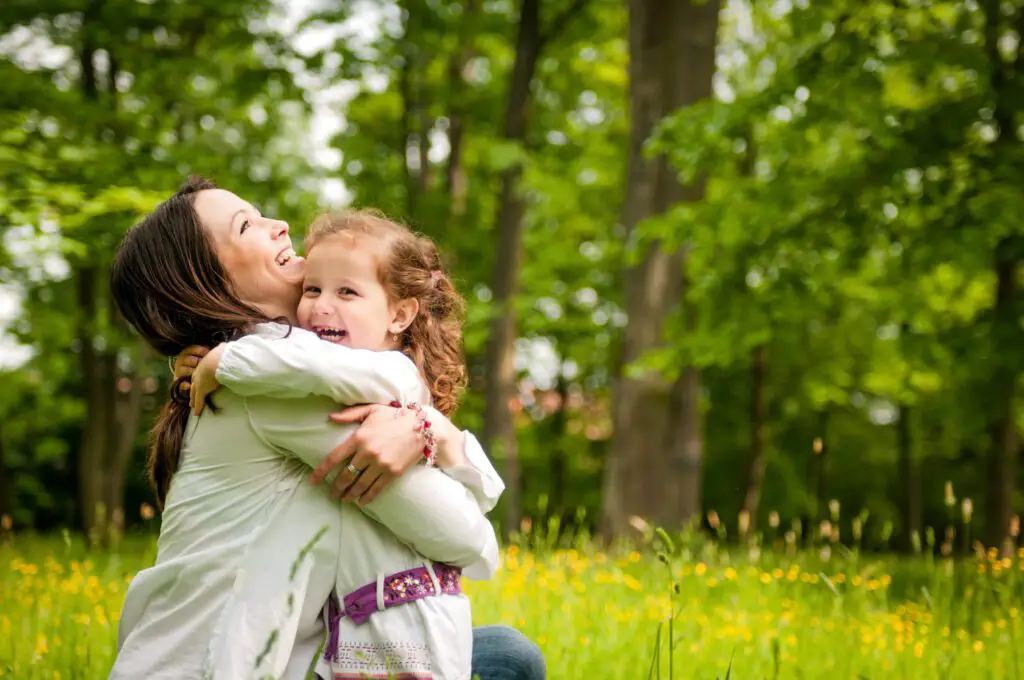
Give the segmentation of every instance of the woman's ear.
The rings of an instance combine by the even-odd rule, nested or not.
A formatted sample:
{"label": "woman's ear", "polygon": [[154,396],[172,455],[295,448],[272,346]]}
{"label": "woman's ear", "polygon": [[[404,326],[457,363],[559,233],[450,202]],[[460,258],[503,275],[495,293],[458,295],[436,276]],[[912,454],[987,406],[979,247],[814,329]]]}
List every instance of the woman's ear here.
{"label": "woman's ear", "polygon": [[409,298],[400,301],[392,306],[392,313],[393,317],[389,327],[389,332],[393,334],[398,335],[405,331],[412,323],[419,311],[419,301],[414,298]]}

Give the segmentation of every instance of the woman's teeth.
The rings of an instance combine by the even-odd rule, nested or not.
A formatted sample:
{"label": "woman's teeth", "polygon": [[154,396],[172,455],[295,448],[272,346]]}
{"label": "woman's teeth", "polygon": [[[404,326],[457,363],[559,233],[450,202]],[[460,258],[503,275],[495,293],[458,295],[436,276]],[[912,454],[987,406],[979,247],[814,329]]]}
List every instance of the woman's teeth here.
{"label": "woman's teeth", "polygon": [[275,259],[278,266],[283,266],[287,264],[296,254],[294,249],[288,248],[280,253]]}

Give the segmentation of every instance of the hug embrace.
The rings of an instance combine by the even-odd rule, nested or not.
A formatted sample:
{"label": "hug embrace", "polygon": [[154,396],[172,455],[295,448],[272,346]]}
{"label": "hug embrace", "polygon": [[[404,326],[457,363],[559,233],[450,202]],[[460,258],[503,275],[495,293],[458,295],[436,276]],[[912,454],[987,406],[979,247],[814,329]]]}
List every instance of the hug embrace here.
{"label": "hug embrace", "polygon": [[124,317],[155,350],[178,359],[170,395],[150,436],[149,473],[163,511],[156,563],[132,580],[124,605],[112,678],[281,678],[445,680],[543,680],[546,666],[538,648],[515,629],[501,626],[472,627],[470,603],[461,590],[461,578],[489,579],[498,565],[498,542],[486,515],[505,487],[475,438],[449,421],[466,381],[461,346],[461,301],[432,242],[377,213],[358,211],[319,217],[309,228],[305,261],[292,248],[287,224],[261,215],[249,202],[208,182],[193,179],[126,234],[111,271],[112,292]]}

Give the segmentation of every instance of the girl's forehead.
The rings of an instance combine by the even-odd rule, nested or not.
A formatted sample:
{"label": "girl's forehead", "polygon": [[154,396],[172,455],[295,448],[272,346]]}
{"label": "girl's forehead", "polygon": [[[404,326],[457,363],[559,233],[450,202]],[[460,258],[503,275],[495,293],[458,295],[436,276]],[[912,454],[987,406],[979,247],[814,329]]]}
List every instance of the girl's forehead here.
{"label": "girl's forehead", "polygon": [[314,240],[315,247],[322,245],[328,245],[336,247],[342,247],[351,250],[371,250],[378,254],[384,252],[384,243],[382,239],[374,235],[351,231],[339,231],[320,236],[316,236]]}
{"label": "girl's forehead", "polygon": [[333,265],[340,264],[351,274],[353,269],[371,271],[376,271],[384,251],[378,239],[358,234],[338,233],[319,238],[307,251],[307,270],[311,264],[315,269],[321,266],[333,269]]}
{"label": "girl's forehead", "polygon": [[319,248],[326,247],[337,255],[343,252],[352,255],[364,256],[379,261],[387,252],[384,240],[366,233],[360,233],[356,231],[338,231],[316,239],[306,255],[310,255]]}

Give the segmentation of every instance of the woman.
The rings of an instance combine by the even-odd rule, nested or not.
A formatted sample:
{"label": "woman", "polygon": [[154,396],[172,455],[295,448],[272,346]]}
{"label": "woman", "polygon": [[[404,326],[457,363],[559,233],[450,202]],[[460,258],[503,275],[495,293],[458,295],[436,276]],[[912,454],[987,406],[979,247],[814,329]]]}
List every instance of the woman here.
{"label": "woman", "polygon": [[[320,489],[304,483],[308,472],[280,452],[284,447],[308,465],[352,452],[380,475],[409,469],[422,453],[412,417],[403,430],[385,408],[372,408],[358,435],[326,458],[327,451],[300,450],[299,428],[304,442],[344,441],[348,429],[327,432],[326,412],[298,428],[273,420],[282,405],[260,404],[226,393],[217,398],[221,413],[214,419],[189,420],[187,403],[175,388],[154,429],[151,471],[159,496],[167,499],[157,565],[133,580],[122,617],[119,655],[112,677],[248,677],[254,674],[303,678],[323,638],[322,610],[330,592],[338,550],[359,548],[337,544],[344,511]],[[243,335],[274,319],[293,322],[302,276],[301,259],[294,256],[284,223],[262,217],[250,204],[207,183],[193,181],[127,234],[112,268],[112,290],[124,316],[155,349],[174,356],[190,345],[211,345]],[[543,662],[533,645],[507,628],[488,628],[474,636],[474,671],[485,680],[543,677]],[[438,464],[481,496],[496,496],[490,468],[474,440],[434,414]],[[468,511],[433,518],[431,532],[451,543],[465,567],[486,553],[483,524]],[[416,548],[415,518],[404,518],[396,509],[388,526]],[[372,504],[386,520],[402,498],[383,492]],[[335,482],[345,488],[353,483],[343,470]],[[426,558],[444,560],[423,550]]]}

